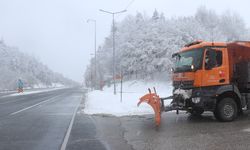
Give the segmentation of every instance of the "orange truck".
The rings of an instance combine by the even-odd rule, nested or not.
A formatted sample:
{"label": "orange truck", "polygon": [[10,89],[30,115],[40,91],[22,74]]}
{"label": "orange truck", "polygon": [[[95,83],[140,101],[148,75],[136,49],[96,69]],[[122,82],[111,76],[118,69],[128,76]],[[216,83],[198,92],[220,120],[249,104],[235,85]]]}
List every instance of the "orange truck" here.
{"label": "orange truck", "polygon": [[[177,115],[180,109],[186,111],[194,115],[200,115],[205,111],[209,111],[213,112],[216,119],[226,122],[231,121],[237,118],[237,116],[250,109],[250,41],[222,42],[212,42],[196,41],[186,45],[177,53],[173,54],[175,65],[173,69],[173,91],[172,96],[164,98],[158,96],[155,89],[152,93],[149,88],[149,93],[140,98],[138,106],[144,101],[153,107],[155,114],[155,121],[156,125],[160,125],[161,119],[161,113],[169,111],[176,110]],[[164,101],[168,99],[173,99],[169,106],[164,106]]]}

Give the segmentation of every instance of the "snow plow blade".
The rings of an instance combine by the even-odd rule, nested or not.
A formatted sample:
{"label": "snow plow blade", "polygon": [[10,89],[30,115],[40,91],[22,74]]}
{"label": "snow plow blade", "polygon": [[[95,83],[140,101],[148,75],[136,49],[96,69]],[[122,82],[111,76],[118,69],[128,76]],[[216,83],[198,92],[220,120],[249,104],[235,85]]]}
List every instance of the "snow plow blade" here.
{"label": "snow plow blade", "polygon": [[151,93],[151,90],[149,89],[148,88],[149,92],[149,93],[140,98],[140,100],[137,105],[138,106],[142,103],[144,102],[148,104],[153,108],[155,115],[155,122],[156,126],[159,126],[161,122],[161,110],[162,112],[161,108],[162,106],[160,97],[157,94],[155,88],[154,89],[154,93]]}

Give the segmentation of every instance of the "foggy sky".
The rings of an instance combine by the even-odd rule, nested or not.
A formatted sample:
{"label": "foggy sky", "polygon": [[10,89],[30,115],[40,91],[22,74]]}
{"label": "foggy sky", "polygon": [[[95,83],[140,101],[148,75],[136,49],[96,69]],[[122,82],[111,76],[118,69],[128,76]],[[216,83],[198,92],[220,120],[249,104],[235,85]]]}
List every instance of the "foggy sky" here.
{"label": "foggy sky", "polygon": [[[125,9],[132,0],[45,0],[0,0],[0,37],[2,37],[7,45],[17,47],[22,51],[34,56],[53,70],[62,74],[67,77],[82,83],[84,71],[89,62],[89,59],[94,56],[89,55],[94,52],[94,25],[85,21],[88,19],[97,19],[97,46],[103,43],[105,37],[108,36],[112,19],[110,15],[100,12],[99,9],[102,9],[110,11],[119,11]],[[249,9],[249,4],[248,0],[187,0],[135,0],[128,8],[127,12],[116,17],[118,21],[122,20],[127,14],[134,14],[137,12],[145,13],[151,16],[155,9],[164,13],[166,17],[188,16],[194,14],[199,6],[205,6],[210,9],[214,9],[219,14],[225,11],[230,10],[239,14],[245,20],[248,28],[250,24]]]}

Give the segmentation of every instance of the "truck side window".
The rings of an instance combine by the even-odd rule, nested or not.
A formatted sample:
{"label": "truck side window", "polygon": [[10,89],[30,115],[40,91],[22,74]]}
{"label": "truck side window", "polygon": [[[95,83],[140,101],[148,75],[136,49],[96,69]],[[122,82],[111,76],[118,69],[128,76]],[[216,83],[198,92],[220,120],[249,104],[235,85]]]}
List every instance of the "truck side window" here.
{"label": "truck side window", "polygon": [[209,49],[206,51],[205,62],[205,69],[209,70],[210,69],[215,68],[213,67],[218,67],[222,65],[222,52],[214,49]]}
{"label": "truck side window", "polygon": [[218,67],[222,65],[222,51],[216,51],[216,67]]}

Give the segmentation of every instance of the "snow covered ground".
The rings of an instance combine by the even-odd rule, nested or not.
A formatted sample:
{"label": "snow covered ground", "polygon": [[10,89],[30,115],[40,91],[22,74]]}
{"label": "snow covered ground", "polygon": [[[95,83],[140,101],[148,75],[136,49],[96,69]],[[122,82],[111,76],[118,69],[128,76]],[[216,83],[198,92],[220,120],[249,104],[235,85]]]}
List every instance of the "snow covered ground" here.
{"label": "snow covered ground", "polygon": [[[113,85],[110,87],[104,87],[103,91],[92,91],[87,94],[87,97],[85,103],[84,113],[89,114],[106,114],[118,116],[135,115],[151,114],[154,113],[153,110],[148,104],[144,103],[141,104],[140,107],[136,107],[139,100],[139,98],[148,93],[148,88],[152,88],[155,87],[159,96],[162,97],[166,97],[171,95],[172,93],[172,89],[171,82],[147,82],[147,83],[140,81],[128,81],[130,82],[125,82],[123,85],[123,98],[121,103],[120,94],[120,84],[117,85],[117,91],[118,91],[116,95],[113,94]],[[167,105],[167,100],[166,103]]]}
{"label": "snow covered ground", "polygon": [[31,88],[36,88],[34,89],[39,88],[57,88],[64,87],[64,85],[60,83],[52,83],[52,85],[50,86],[46,85],[42,83],[40,83],[35,85]]}
{"label": "snow covered ground", "polygon": [[41,89],[27,90],[25,90],[25,88],[23,93],[16,93],[18,92],[11,94],[3,96],[5,97],[14,96],[27,95],[37,93],[47,92],[56,90],[65,88],[67,87],[56,87],[58,88],[53,88]]}

